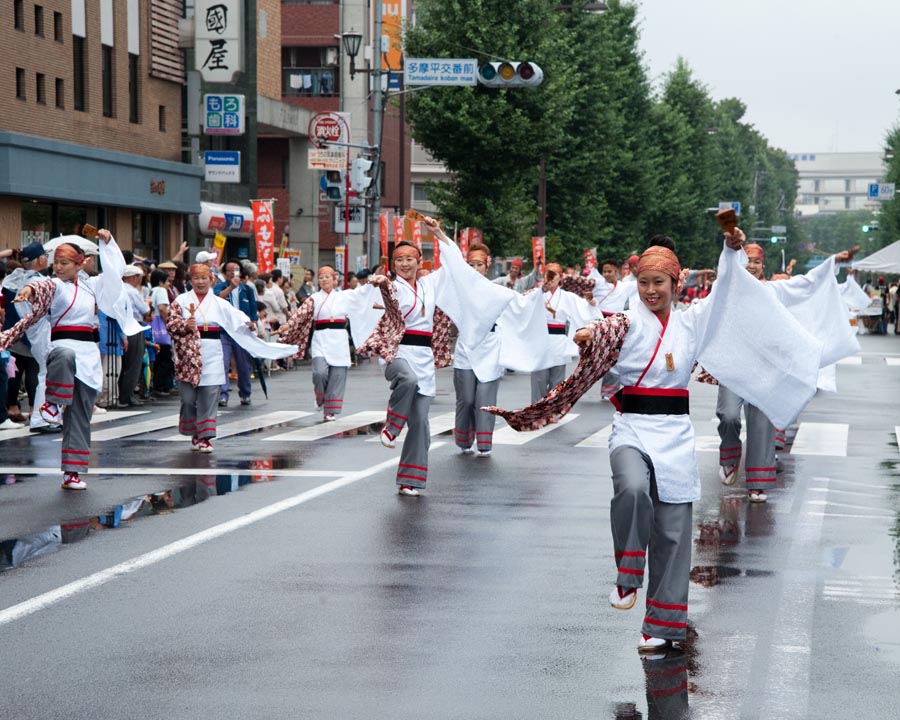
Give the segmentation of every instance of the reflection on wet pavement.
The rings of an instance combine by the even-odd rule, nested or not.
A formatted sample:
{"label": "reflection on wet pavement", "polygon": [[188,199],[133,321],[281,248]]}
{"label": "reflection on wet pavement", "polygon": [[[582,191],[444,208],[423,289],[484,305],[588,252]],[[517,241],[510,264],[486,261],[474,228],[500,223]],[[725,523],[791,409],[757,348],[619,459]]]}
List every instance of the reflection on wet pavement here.
{"label": "reflection on wet pavement", "polygon": [[[247,462],[246,470],[259,472],[232,472],[195,476],[168,490],[139,496],[98,515],[49,527],[43,530],[18,537],[0,540],[0,572],[18,567],[24,562],[55,552],[64,544],[70,544],[83,540],[92,533],[119,527],[124,523],[139,517],[168,514],[176,510],[200,503],[209,498],[238,490],[249,484],[272,481],[273,477],[265,471],[287,464],[287,458],[272,458],[264,460],[252,460]],[[6,485],[26,481],[29,476],[6,476]]]}

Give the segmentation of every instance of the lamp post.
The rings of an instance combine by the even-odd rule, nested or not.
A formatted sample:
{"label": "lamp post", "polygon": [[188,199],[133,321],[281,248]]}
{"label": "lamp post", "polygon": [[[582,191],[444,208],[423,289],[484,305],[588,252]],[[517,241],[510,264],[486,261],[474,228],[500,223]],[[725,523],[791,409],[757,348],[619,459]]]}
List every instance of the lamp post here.
{"label": "lamp post", "polygon": [[381,207],[380,194],[381,172],[381,151],[384,107],[381,77],[382,77],[383,27],[383,3],[377,0],[374,4],[374,30],[373,34],[374,64],[372,68],[356,69],[355,59],[359,52],[362,40],[362,34],[352,29],[341,36],[343,49],[350,61],[349,73],[352,79],[357,72],[368,73],[372,79],[373,99],[373,122],[372,145],[373,173],[371,215],[369,219],[368,245],[366,254],[368,267],[373,267],[377,261],[377,251],[378,245],[376,234],[380,226],[379,219]]}

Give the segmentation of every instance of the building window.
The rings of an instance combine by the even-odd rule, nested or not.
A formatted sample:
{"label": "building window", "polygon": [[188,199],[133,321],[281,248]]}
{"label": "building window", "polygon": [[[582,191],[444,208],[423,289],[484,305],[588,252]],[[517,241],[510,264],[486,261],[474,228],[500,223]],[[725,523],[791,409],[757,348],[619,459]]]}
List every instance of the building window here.
{"label": "building window", "polygon": [[106,117],[114,117],[114,78],[113,55],[113,47],[102,45],[102,84],[103,106],[103,115]]}
{"label": "building window", "polygon": [[132,123],[140,123],[140,98],[139,75],[139,56],[129,53],[129,121]]}
{"label": "building window", "polygon": [[845,179],[845,192],[853,192],[853,183],[852,179]]}
{"label": "building window", "polygon": [[63,18],[62,13],[58,12],[54,12],[54,40],[59,42],[63,42]]}
{"label": "building window", "polygon": [[22,68],[16,68],[16,99],[26,100],[25,89],[25,70]]}
{"label": "building window", "polygon": [[35,4],[34,11],[35,35],[44,36],[44,22],[43,7]]}
{"label": "building window", "polygon": [[162,133],[166,131],[166,109],[164,105],[160,105],[158,109],[158,119],[159,129]]}
{"label": "building window", "polygon": [[41,73],[36,73],[36,102],[39,104],[46,104],[46,94],[45,75]]}
{"label": "building window", "polygon": [[282,51],[282,94],[286,96],[317,97],[335,97],[339,95],[337,66],[338,56],[338,47],[284,47]]}
{"label": "building window", "polygon": [[73,106],[76,111],[87,111],[86,96],[85,51],[84,39],[78,36],[73,36]]}
{"label": "building window", "polygon": [[65,109],[64,94],[64,80],[60,78],[56,78],[55,83],[55,92],[56,96],[55,101],[56,108]]}
{"label": "building window", "polygon": [[24,17],[23,0],[14,0],[14,28],[17,30],[24,31]]}

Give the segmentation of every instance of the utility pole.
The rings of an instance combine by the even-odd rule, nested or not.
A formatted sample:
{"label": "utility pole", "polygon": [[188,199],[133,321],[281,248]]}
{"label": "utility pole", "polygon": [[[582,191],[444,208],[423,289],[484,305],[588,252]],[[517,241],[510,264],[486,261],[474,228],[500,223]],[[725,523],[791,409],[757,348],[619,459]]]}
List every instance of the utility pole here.
{"label": "utility pole", "polygon": [[383,128],[384,108],[382,85],[382,55],[384,51],[383,22],[383,0],[374,0],[374,19],[373,58],[374,66],[370,75],[373,81],[373,148],[374,175],[375,181],[372,196],[371,214],[369,221],[368,266],[373,269],[378,263],[380,242],[379,241],[381,204],[380,191],[382,180],[381,152]]}
{"label": "utility pole", "polygon": [[545,175],[546,164],[545,160],[541,159],[539,165],[540,168],[538,194],[538,219],[535,234],[539,237],[544,237],[546,234],[546,173]]}

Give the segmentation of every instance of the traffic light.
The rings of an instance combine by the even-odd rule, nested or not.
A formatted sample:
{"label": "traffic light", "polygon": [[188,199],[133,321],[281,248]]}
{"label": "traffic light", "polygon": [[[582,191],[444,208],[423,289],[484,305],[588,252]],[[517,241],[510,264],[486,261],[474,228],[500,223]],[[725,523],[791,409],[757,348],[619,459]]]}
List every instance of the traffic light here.
{"label": "traffic light", "polygon": [[335,169],[325,171],[325,189],[326,195],[329,200],[341,201],[344,197],[345,191],[345,182],[344,171]]}
{"label": "traffic light", "polygon": [[478,82],[486,87],[501,88],[524,87],[535,87],[541,84],[543,80],[543,71],[537,64],[530,62],[504,62],[490,62],[482,64],[479,68],[477,78]]}
{"label": "traffic light", "polygon": [[786,243],[786,236],[780,235],[772,235],[770,238],[770,242],[773,244],[778,243]]}
{"label": "traffic light", "polygon": [[350,185],[352,190],[359,194],[363,194],[366,189],[371,185],[373,178],[368,174],[373,164],[373,161],[363,158],[356,158],[352,164],[350,174]]}
{"label": "traffic light", "polygon": [[861,229],[862,233],[868,233],[870,230],[870,226],[868,225],[863,225]]}

